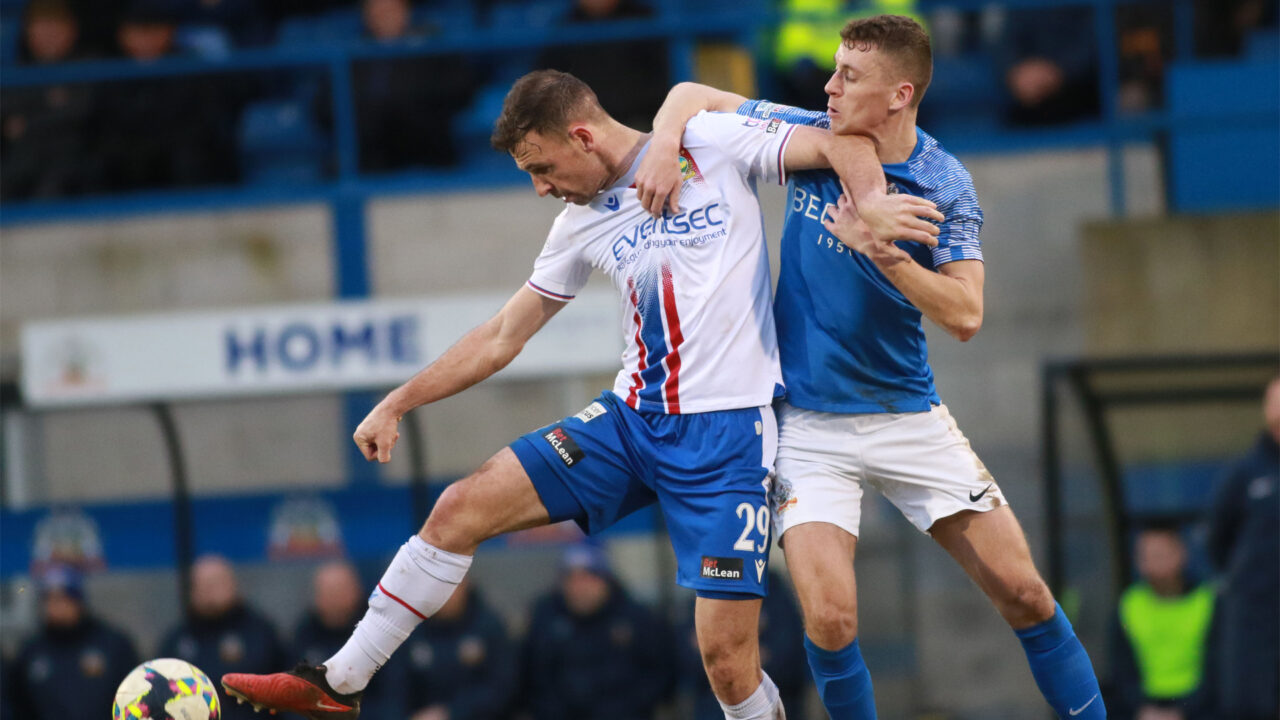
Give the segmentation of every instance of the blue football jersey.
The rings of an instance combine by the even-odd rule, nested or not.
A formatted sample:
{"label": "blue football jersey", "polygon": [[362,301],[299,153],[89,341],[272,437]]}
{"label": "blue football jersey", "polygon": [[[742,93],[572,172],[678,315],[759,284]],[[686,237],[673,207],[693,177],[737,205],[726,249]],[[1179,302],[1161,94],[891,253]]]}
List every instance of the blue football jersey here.
{"label": "blue football jersey", "polygon": [[[788,182],[788,203],[781,241],[781,266],[775,308],[782,371],[790,403],[800,408],[841,413],[886,413],[926,411],[940,402],[930,367],[920,311],[866,257],[851,250],[824,229],[821,220],[842,194],[838,178],[831,170],[795,173]],[[982,260],[979,234],[983,218],[969,172],[931,136],[917,128],[917,144],[907,162],[883,166],[890,192],[905,192],[933,201],[944,216],[937,248],[904,241],[897,245],[930,270],[953,260]],[[748,101],[737,112],[755,118],[777,118],[789,123],[829,128],[829,117],[823,113],[758,101]]]}

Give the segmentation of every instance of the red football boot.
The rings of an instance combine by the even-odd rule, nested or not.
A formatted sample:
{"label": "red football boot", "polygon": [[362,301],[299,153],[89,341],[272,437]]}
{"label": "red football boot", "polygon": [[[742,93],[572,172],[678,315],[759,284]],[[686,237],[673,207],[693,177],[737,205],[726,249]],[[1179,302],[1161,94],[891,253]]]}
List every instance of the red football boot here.
{"label": "red football boot", "polygon": [[222,687],[229,696],[237,698],[241,703],[249,702],[256,711],[267,709],[273,714],[281,711],[297,713],[311,720],[354,720],[358,717],[362,692],[341,694],[332,689],[325,678],[325,666],[311,666],[301,661],[292,671],[265,675],[230,673],[222,676]]}

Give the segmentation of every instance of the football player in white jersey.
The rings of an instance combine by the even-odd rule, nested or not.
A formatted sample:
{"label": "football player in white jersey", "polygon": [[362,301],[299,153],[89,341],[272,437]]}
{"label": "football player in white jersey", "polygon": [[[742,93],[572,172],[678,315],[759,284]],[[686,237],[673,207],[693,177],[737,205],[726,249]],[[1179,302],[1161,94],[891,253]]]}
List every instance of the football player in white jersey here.
{"label": "football player in white jersey", "polygon": [[[873,137],[888,180],[897,192],[921,195],[937,204],[942,229],[935,247],[883,241],[868,233],[858,216],[867,206],[843,193],[838,179],[825,171],[797,173],[791,180],[782,243],[782,265],[775,307],[787,401],[781,405],[774,512],[777,529],[805,615],[807,656],[821,697],[832,720],[870,720],[876,716],[870,677],[859,650],[854,558],[864,485],[872,485],[951,555],[990,599],[1020,640],[1043,697],[1064,718],[1103,718],[1105,711],[1089,657],[1033,564],[1024,534],[998,487],[936,395],[920,319],[925,316],[963,342],[982,326],[984,269],[978,236],[983,218],[968,171],[915,123],[917,108],[933,73],[929,37],[910,17],[883,15],[851,21],[842,31],[824,113],[780,106],[689,84],[675,89],[655,120],[654,148],[667,148],[679,137],[682,120],[703,109],[734,111],[758,121],[780,120]],[[679,206],[680,188],[670,150],[653,152],[643,162],[636,181],[645,207]]]}
{"label": "football player in white jersey", "polygon": [[784,182],[786,171],[835,165],[853,192],[886,212],[882,224],[890,238],[907,234],[932,243],[931,226],[913,215],[933,207],[919,198],[888,198],[872,145],[861,138],[837,138],[825,131],[727,114],[699,114],[683,134],[681,174],[689,210],[652,219],[638,201],[632,179],[650,138],[611,119],[587,85],[565,73],[539,70],[520,79],[508,94],[492,142],[531,175],[536,192],[565,201],[529,280],[497,314],[384,399],[357,428],[354,439],[368,459],[388,462],[403,413],[464,390],[508,365],[529,338],[573,297],[594,267],[606,273],[618,289],[627,342],[615,386],[581,412],[527,434],[444,491],[421,530],[402,547],[369,599],[369,609],[345,646],[324,664],[271,675],[231,674],[222,679],[227,693],[262,707],[296,712],[311,718],[354,718],[361,692],[375,672],[421,620],[437,611],[465,575],[480,542],[503,533],[572,518],[591,534],[655,500],[663,511],[677,560],[678,582],[697,591],[696,626],[706,671],[727,718],[782,718],[777,688],[760,669],[757,628],[770,542],[769,494],[776,434],[771,402],[781,389],[761,212],[753,189],[757,180]]}

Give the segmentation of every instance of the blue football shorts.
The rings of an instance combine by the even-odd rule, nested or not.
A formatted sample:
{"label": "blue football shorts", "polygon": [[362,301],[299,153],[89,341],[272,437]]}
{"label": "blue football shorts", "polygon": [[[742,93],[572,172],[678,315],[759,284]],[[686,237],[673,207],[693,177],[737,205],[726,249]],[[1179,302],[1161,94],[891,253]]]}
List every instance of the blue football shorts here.
{"label": "blue football shorts", "polygon": [[583,411],[518,438],[511,446],[555,523],[572,518],[590,535],[601,531],[632,512],[658,502],[677,558],[677,582],[704,597],[736,598],[765,595],[771,531],[769,497],[777,434],[774,411],[769,407],[675,415],[636,412],[611,392],[605,391]]}

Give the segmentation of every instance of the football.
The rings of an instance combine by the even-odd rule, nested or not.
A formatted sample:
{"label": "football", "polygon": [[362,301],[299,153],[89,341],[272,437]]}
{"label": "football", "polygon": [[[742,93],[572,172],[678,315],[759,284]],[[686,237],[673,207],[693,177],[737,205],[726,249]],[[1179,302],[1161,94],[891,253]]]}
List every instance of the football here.
{"label": "football", "polygon": [[141,718],[160,720],[219,720],[221,713],[217,690],[206,674],[190,663],[180,659],[162,658],[147,661],[132,670],[118,686],[112,710],[114,720],[133,720]]}

